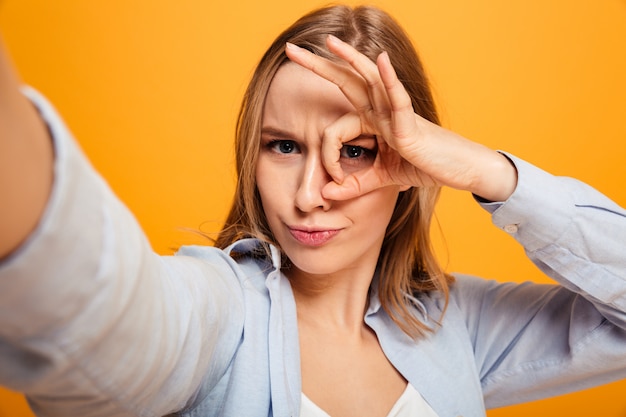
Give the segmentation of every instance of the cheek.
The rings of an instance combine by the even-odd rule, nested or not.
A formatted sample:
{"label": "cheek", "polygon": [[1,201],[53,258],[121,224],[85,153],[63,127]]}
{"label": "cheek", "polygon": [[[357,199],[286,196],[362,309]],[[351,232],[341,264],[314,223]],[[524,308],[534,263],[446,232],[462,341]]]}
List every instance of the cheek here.
{"label": "cheek", "polygon": [[272,195],[275,190],[277,181],[276,180],[276,173],[272,169],[272,165],[267,163],[264,158],[260,157],[257,162],[256,173],[256,179],[257,187],[261,196],[263,200]]}
{"label": "cheek", "polygon": [[255,179],[256,187],[260,195],[262,200],[263,200],[265,194],[267,179],[265,175],[263,173],[266,171],[262,168],[262,164],[260,160],[258,161],[257,162],[257,166],[255,172]]}
{"label": "cheek", "polygon": [[272,217],[276,210],[285,206],[289,197],[292,178],[270,163],[263,161],[263,158],[259,158],[256,171],[256,182],[263,208],[268,219]]}
{"label": "cheek", "polygon": [[268,175],[267,171],[259,168],[262,165],[259,163],[257,167],[256,176],[256,183],[260,198],[263,209],[266,213],[266,217],[268,215],[267,210],[268,207],[271,206],[271,199],[272,193],[270,189],[272,184],[272,180]]}
{"label": "cheek", "polygon": [[398,198],[399,192],[395,187],[381,189],[368,194],[361,197],[360,205],[357,209],[361,215],[370,220],[372,225],[384,226],[386,228],[392,216]]}

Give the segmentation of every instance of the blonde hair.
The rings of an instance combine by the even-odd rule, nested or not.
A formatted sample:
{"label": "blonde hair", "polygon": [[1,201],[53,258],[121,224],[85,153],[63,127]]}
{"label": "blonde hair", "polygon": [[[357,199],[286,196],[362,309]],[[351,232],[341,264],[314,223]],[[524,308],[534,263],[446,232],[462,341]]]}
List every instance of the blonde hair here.
{"label": "blonde hair", "polygon": [[[352,8],[345,6],[332,6],[316,10],[302,17],[278,36],[261,59],[247,88],[239,114],[235,142],[238,179],[234,201],[225,224],[216,241],[216,247],[224,248],[237,240],[248,237],[254,237],[266,243],[276,244],[263,211],[256,184],[255,171],[259,151],[264,102],[271,82],[279,67],[288,61],[284,51],[285,43],[290,42],[329,59],[336,59],[325,47],[326,36],[331,34],[345,41],[373,60],[383,51],[387,51],[400,80],[411,98],[415,112],[434,123],[440,123],[425,72],[414,48],[406,33],[388,14],[374,7],[363,6]],[[437,187],[419,187],[400,193],[379,255],[377,288],[382,308],[404,332],[415,338],[431,330],[412,314],[412,297],[424,292],[437,290],[443,293],[447,302],[451,277],[445,274],[436,259],[430,241],[430,227],[435,205],[441,190]]]}

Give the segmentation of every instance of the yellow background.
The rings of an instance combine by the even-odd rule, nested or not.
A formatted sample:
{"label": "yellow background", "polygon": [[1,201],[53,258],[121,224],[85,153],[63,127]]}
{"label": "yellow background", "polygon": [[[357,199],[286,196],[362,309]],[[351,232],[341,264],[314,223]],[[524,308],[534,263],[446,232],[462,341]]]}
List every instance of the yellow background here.
{"label": "yellow background", "polygon": [[[235,3],[215,0],[105,0],[6,0],[0,4],[0,28],[24,80],[42,91],[56,104],[91,159],[139,219],[158,253],[168,253],[182,243],[203,241],[183,229],[217,231],[229,205],[233,188],[232,147],[233,128],[239,101],[255,63],[277,33],[306,11],[325,3],[312,0],[241,0]],[[428,68],[445,125],[491,147],[507,150],[556,174],[579,177],[626,206],[626,116],[626,0],[514,0],[504,1],[482,0],[381,0],[372,2],[390,11],[410,33]],[[448,269],[506,280],[545,280],[507,235],[489,226],[489,219],[466,194],[446,190],[437,214],[446,243],[435,231],[438,249]],[[626,417],[625,380],[608,386],[555,399],[490,411],[489,417],[549,415]],[[0,417],[30,416],[21,395],[0,391]]]}

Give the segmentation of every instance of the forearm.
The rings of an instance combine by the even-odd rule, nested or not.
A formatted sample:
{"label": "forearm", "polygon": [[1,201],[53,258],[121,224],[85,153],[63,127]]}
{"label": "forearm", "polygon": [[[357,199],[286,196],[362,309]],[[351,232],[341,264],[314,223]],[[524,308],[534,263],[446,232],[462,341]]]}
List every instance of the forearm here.
{"label": "forearm", "polygon": [[419,130],[423,139],[415,143],[415,151],[411,154],[405,155],[414,166],[425,170],[442,185],[469,192],[489,201],[506,201],[514,191],[517,185],[517,172],[513,163],[504,155],[477,142],[472,141],[454,132],[427,121],[419,116],[415,116]]}
{"label": "forearm", "polygon": [[45,125],[35,109],[19,91],[19,82],[0,39],[0,249],[0,259],[4,258],[19,246],[35,228],[44,210],[50,192],[52,181],[53,151]]}

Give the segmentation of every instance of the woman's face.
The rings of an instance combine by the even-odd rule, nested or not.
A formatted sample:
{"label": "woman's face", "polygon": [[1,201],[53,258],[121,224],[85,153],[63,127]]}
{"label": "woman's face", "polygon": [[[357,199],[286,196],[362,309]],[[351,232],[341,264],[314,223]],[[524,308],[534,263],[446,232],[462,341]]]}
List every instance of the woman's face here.
{"label": "woman's face", "polygon": [[[354,108],[335,85],[293,63],[286,63],[278,70],[268,92],[264,109],[260,152],[255,173],[264,211],[271,229],[278,243],[293,265],[288,275],[293,278],[300,274],[309,275],[364,272],[371,275],[375,268],[387,226],[390,220],[400,189],[394,186],[385,187],[351,200],[334,201],[323,198],[322,189],[331,179],[323,167],[321,156],[321,140],[326,127]],[[341,165],[346,173],[365,168],[373,163],[376,151],[376,139],[371,136],[362,136],[346,144],[341,151]]]}

